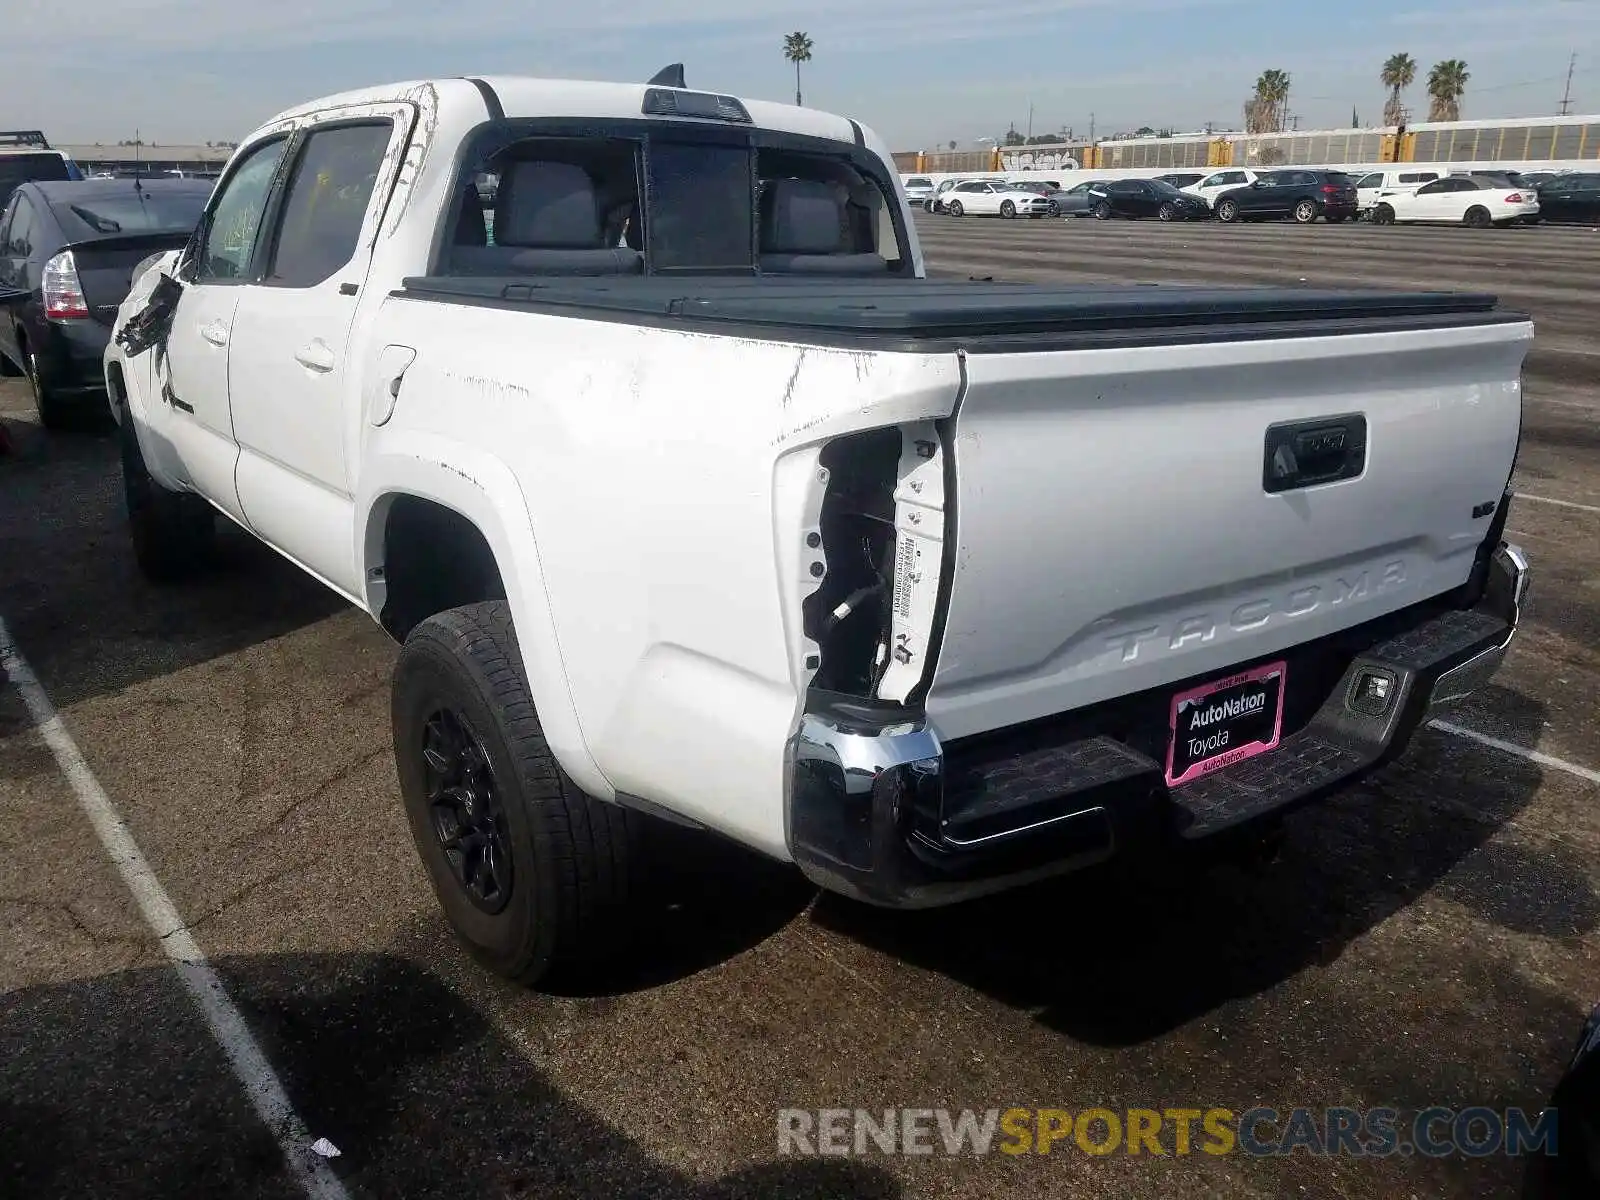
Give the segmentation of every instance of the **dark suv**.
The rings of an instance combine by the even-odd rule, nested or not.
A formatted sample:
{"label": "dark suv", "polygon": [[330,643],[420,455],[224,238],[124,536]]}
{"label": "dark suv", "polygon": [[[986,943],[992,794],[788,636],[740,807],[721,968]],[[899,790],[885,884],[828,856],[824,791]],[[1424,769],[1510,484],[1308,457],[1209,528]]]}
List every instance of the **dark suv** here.
{"label": "dark suv", "polygon": [[1215,200],[1214,212],[1223,223],[1241,220],[1291,218],[1298,223],[1309,224],[1321,217],[1330,223],[1338,223],[1355,216],[1357,211],[1357,190],[1351,177],[1340,171],[1294,168],[1266,172],[1249,185],[1221,193]]}

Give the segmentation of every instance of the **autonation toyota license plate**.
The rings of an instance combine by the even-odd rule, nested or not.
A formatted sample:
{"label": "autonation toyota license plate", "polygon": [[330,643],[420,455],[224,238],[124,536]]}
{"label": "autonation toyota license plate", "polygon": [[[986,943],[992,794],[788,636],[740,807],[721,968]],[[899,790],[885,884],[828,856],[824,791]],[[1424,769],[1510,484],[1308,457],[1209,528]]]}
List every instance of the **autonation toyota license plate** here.
{"label": "autonation toyota license plate", "polygon": [[1281,734],[1286,662],[1271,663],[1175,694],[1170,711],[1170,738],[1165,782],[1172,788],[1277,747]]}

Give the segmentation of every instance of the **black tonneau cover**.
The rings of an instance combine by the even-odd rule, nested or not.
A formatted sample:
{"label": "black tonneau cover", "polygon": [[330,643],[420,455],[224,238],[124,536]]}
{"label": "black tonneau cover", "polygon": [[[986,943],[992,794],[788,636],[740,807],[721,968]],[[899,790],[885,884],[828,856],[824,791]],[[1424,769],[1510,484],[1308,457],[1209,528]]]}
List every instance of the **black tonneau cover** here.
{"label": "black tonneau cover", "polygon": [[1220,287],[1167,284],[1059,285],[982,281],[837,279],[616,277],[521,279],[434,276],[407,278],[396,296],[534,310],[581,318],[686,328],[779,340],[919,349],[954,344],[974,352],[1015,350],[1020,339],[1031,349],[1248,339],[1499,323],[1527,319],[1499,309],[1497,298],[1489,294],[1263,287]]}

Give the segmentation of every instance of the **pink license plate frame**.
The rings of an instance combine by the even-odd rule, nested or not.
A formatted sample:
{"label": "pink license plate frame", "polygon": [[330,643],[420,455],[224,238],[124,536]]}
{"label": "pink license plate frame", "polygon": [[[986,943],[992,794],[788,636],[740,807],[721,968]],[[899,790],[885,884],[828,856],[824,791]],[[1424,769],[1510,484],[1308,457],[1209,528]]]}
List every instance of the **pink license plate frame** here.
{"label": "pink license plate frame", "polygon": [[[1169,733],[1165,767],[1165,780],[1168,788],[1177,787],[1275,749],[1281,741],[1288,664],[1280,660],[1230,675],[1174,694],[1169,709]],[[1253,727],[1248,740],[1217,749],[1215,753],[1193,759],[1175,770],[1180,715],[1198,703],[1217,697],[1222,692],[1239,692],[1245,696],[1265,692],[1272,711],[1269,734],[1263,733],[1260,711],[1218,723],[1216,729],[1232,731],[1242,722]],[[1224,703],[1232,698],[1222,697]]]}

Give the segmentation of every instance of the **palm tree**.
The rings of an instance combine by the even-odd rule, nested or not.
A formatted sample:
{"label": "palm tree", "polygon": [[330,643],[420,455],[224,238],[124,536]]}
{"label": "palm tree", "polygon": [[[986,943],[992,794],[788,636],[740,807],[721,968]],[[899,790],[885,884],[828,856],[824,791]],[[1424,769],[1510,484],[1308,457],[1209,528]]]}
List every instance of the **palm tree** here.
{"label": "palm tree", "polygon": [[1430,72],[1427,85],[1430,98],[1429,121],[1455,121],[1460,119],[1460,101],[1470,76],[1465,61],[1452,59],[1442,61],[1434,65]]}
{"label": "palm tree", "polygon": [[1404,121],[1404,112],[1401,102],[1401,93],[1414,82],[1416,71],[1416,61],[1407,53],[1402,52],[1391,55],[1384,63],[1380,75],[1381,82],[1390,91],[1384,109],[1383,124],[1390,126],[1400,126]]}
{"label": "palm tree", "polygon": [[1254,94],[1246,106],[1247,132],[1261,133],[1283,129],[1286,105],[1290,87],[1290,74],[1278,69],[1269,69],[1262,72],[1255,83]]}
{"label": "palm tree", "polygon": [[796,102],[797,106],[802,104],[800,81],[800,63],[812,61],[813,42],[807,33],[797,31],[784,36],[784,57],[795,64],[796,84]]}

